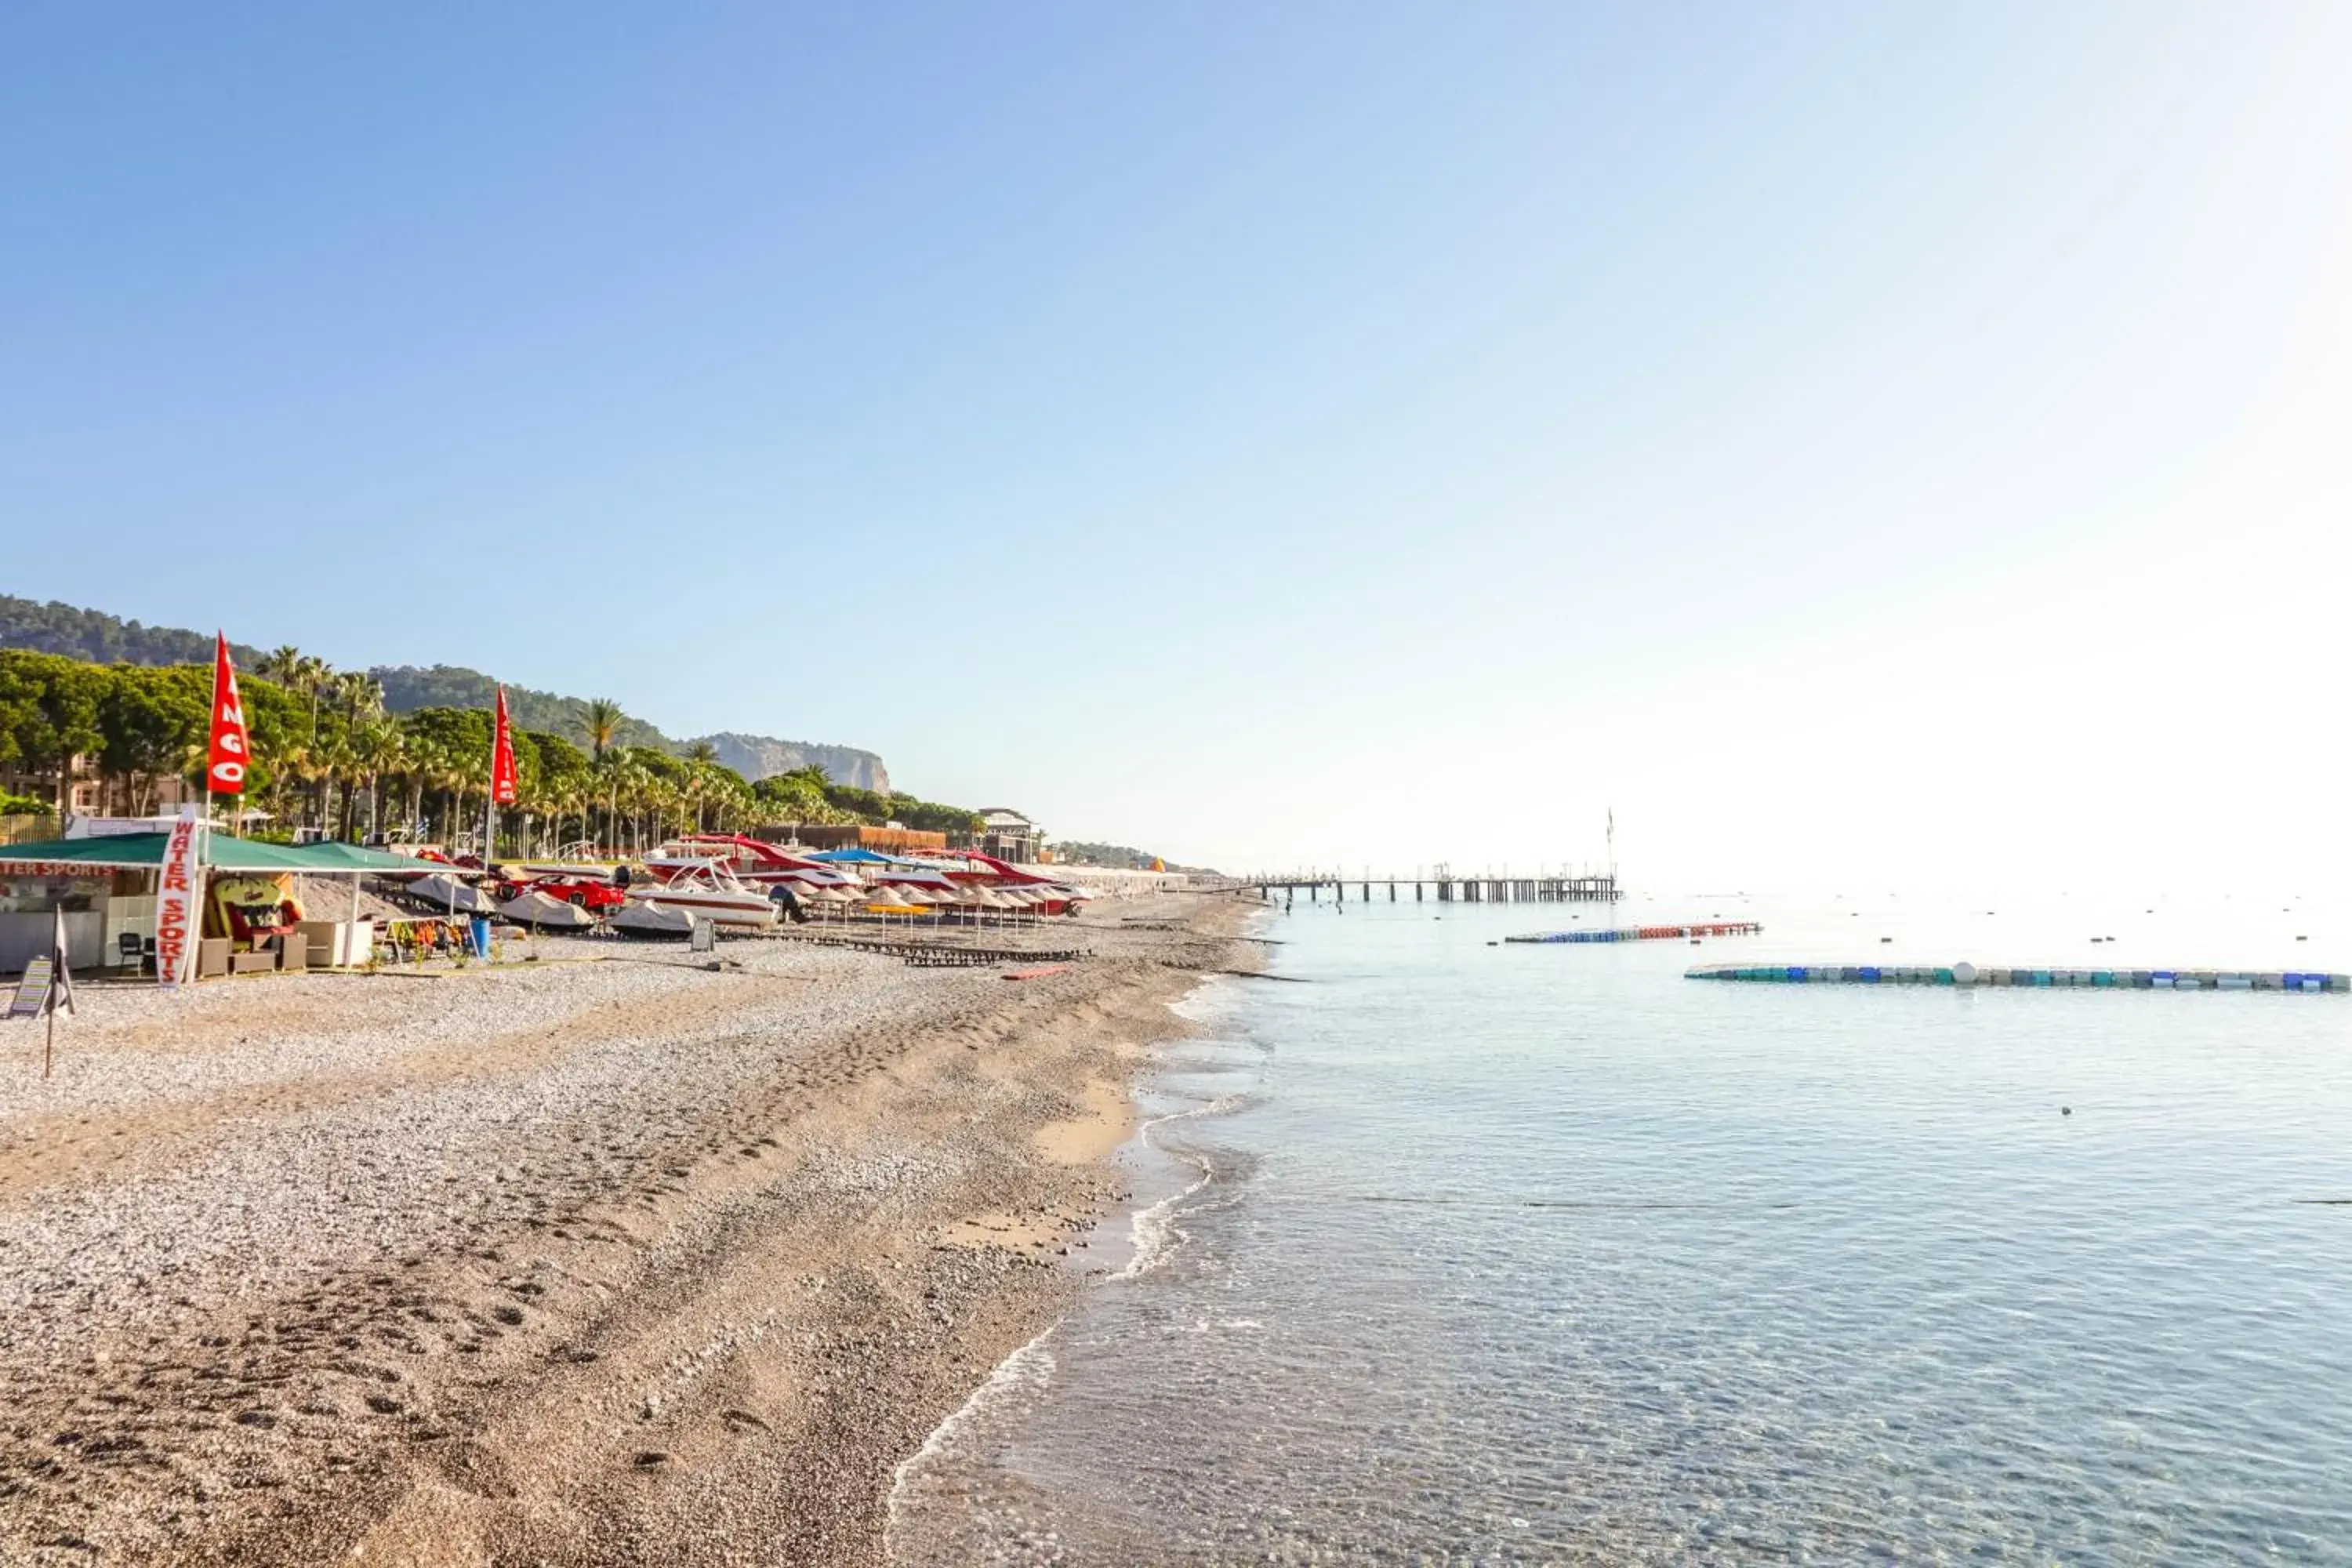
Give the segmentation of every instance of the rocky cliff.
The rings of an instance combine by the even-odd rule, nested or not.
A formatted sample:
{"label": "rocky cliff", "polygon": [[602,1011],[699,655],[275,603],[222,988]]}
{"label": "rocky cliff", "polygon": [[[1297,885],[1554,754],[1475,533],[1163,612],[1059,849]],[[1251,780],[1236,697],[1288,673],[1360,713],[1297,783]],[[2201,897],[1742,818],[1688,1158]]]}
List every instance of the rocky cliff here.
{"label": "rocky cliff", "polygon": [[830,782],[887,795],[891,788],[883,759],[874,752],[845,746],[787,741],[763,736],[724,732],[703,737],[715,748],[719,762],[753,782],[812,764],[824,769]]}

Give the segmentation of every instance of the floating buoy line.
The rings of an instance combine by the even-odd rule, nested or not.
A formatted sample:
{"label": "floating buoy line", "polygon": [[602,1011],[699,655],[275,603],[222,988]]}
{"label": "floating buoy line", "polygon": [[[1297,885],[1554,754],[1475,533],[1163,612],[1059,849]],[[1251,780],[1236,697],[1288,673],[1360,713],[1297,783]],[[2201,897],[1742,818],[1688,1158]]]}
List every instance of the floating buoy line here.
{"label": "floating buoy line", "polygon": [[2262,972],[2191,969],[1980,968],[1966,962],[1946,966],[1866,965],[1698,965],[1686,970],[1687,978],[1791,984],[1837,984],[2242,991],[2352,992],[2352,975],[2310,972]]}
{"label": "floating buoy line", "polygon": [[1559,943],[1612,942],[1751,934],[1762,931],[1761,923],[1742,921],[1550,931],[1507,936],[1502,941],[1511,943]]}

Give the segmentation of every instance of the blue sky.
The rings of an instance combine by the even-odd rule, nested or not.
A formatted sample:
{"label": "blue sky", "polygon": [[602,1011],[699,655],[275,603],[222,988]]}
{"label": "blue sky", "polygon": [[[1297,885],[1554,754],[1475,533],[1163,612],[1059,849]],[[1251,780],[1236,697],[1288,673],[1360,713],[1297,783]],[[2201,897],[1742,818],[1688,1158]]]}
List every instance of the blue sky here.
{"label": "blue sky", "polygon": [[922,795],[1028,808],[1052,829],[1230,864],[1556,862],[1594,857],[1608,805],[1634,865],[1701,882],[2117,874],[2158,835],[2219,880],[2309,862],[2341,790],[2335,723],[2352,380],[2352,8],[2335,5],[950,6],[829,14],[774,7],[19,7],[0,23],[0,499],[9,591],[306,647],[341,665],[446,661],[624,704],[677,734],[728,728],[872,746]]}

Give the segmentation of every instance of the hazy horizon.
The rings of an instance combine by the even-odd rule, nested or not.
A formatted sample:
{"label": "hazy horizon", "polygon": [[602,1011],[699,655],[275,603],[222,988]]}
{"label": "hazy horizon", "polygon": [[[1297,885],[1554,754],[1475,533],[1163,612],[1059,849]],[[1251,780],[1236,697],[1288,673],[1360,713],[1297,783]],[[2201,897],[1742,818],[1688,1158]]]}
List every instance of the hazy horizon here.
{"label": "hazy horizon", "polygon": [[2311,889],[2342,885],[2340,718],[2326,707],[2352,544],[2352,10],[2329,5],[1918,8],[1294,6],[1270,14],[929,8],[852,16],[585,6],[549,19],[429,5],[384,16],[133,6],[1,18],[0,160],[16,199],[0,265],[0,465],[10,544],[0,591],[312,652],[343,667],[445,662],[624,707],[676,735],[732,730],[869,748],[925,798],[1019,806],[1051,831],[1231,868],[1598,863],[1610,807],[1627,875],[1649,888]]}

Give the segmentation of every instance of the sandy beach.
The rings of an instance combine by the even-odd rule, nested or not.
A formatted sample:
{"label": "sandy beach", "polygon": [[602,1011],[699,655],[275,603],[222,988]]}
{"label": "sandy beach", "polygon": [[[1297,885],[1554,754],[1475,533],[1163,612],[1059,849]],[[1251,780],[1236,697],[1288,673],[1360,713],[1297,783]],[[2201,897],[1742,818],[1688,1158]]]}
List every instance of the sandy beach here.
{"label": "sandy beach", "polygon": [[932,970],[782,939],[723,943],[718,971],[677,948],[547,942],[545,962],[432,979],[329,975],[212,984],[182,995],[92,985],[60,1027],[56,1078],[40,1080],[38,1031],[19,1024],[0,1039],[0,1563],[852,1564],[877,1563],[891,1473],[1005,1354],[1034,1336],[1085,1287],[1085,1229],[1122,1194],[1112,1154],[1131,1128],[1128,1085],[1154,1042],[1184,1027],[1167,1006],[1208,970],[1254,966],[1234,900],[1175,895],[1108,906],[1036,937],[1095,951],[1069,972],[1016,984],[988,970]]}

